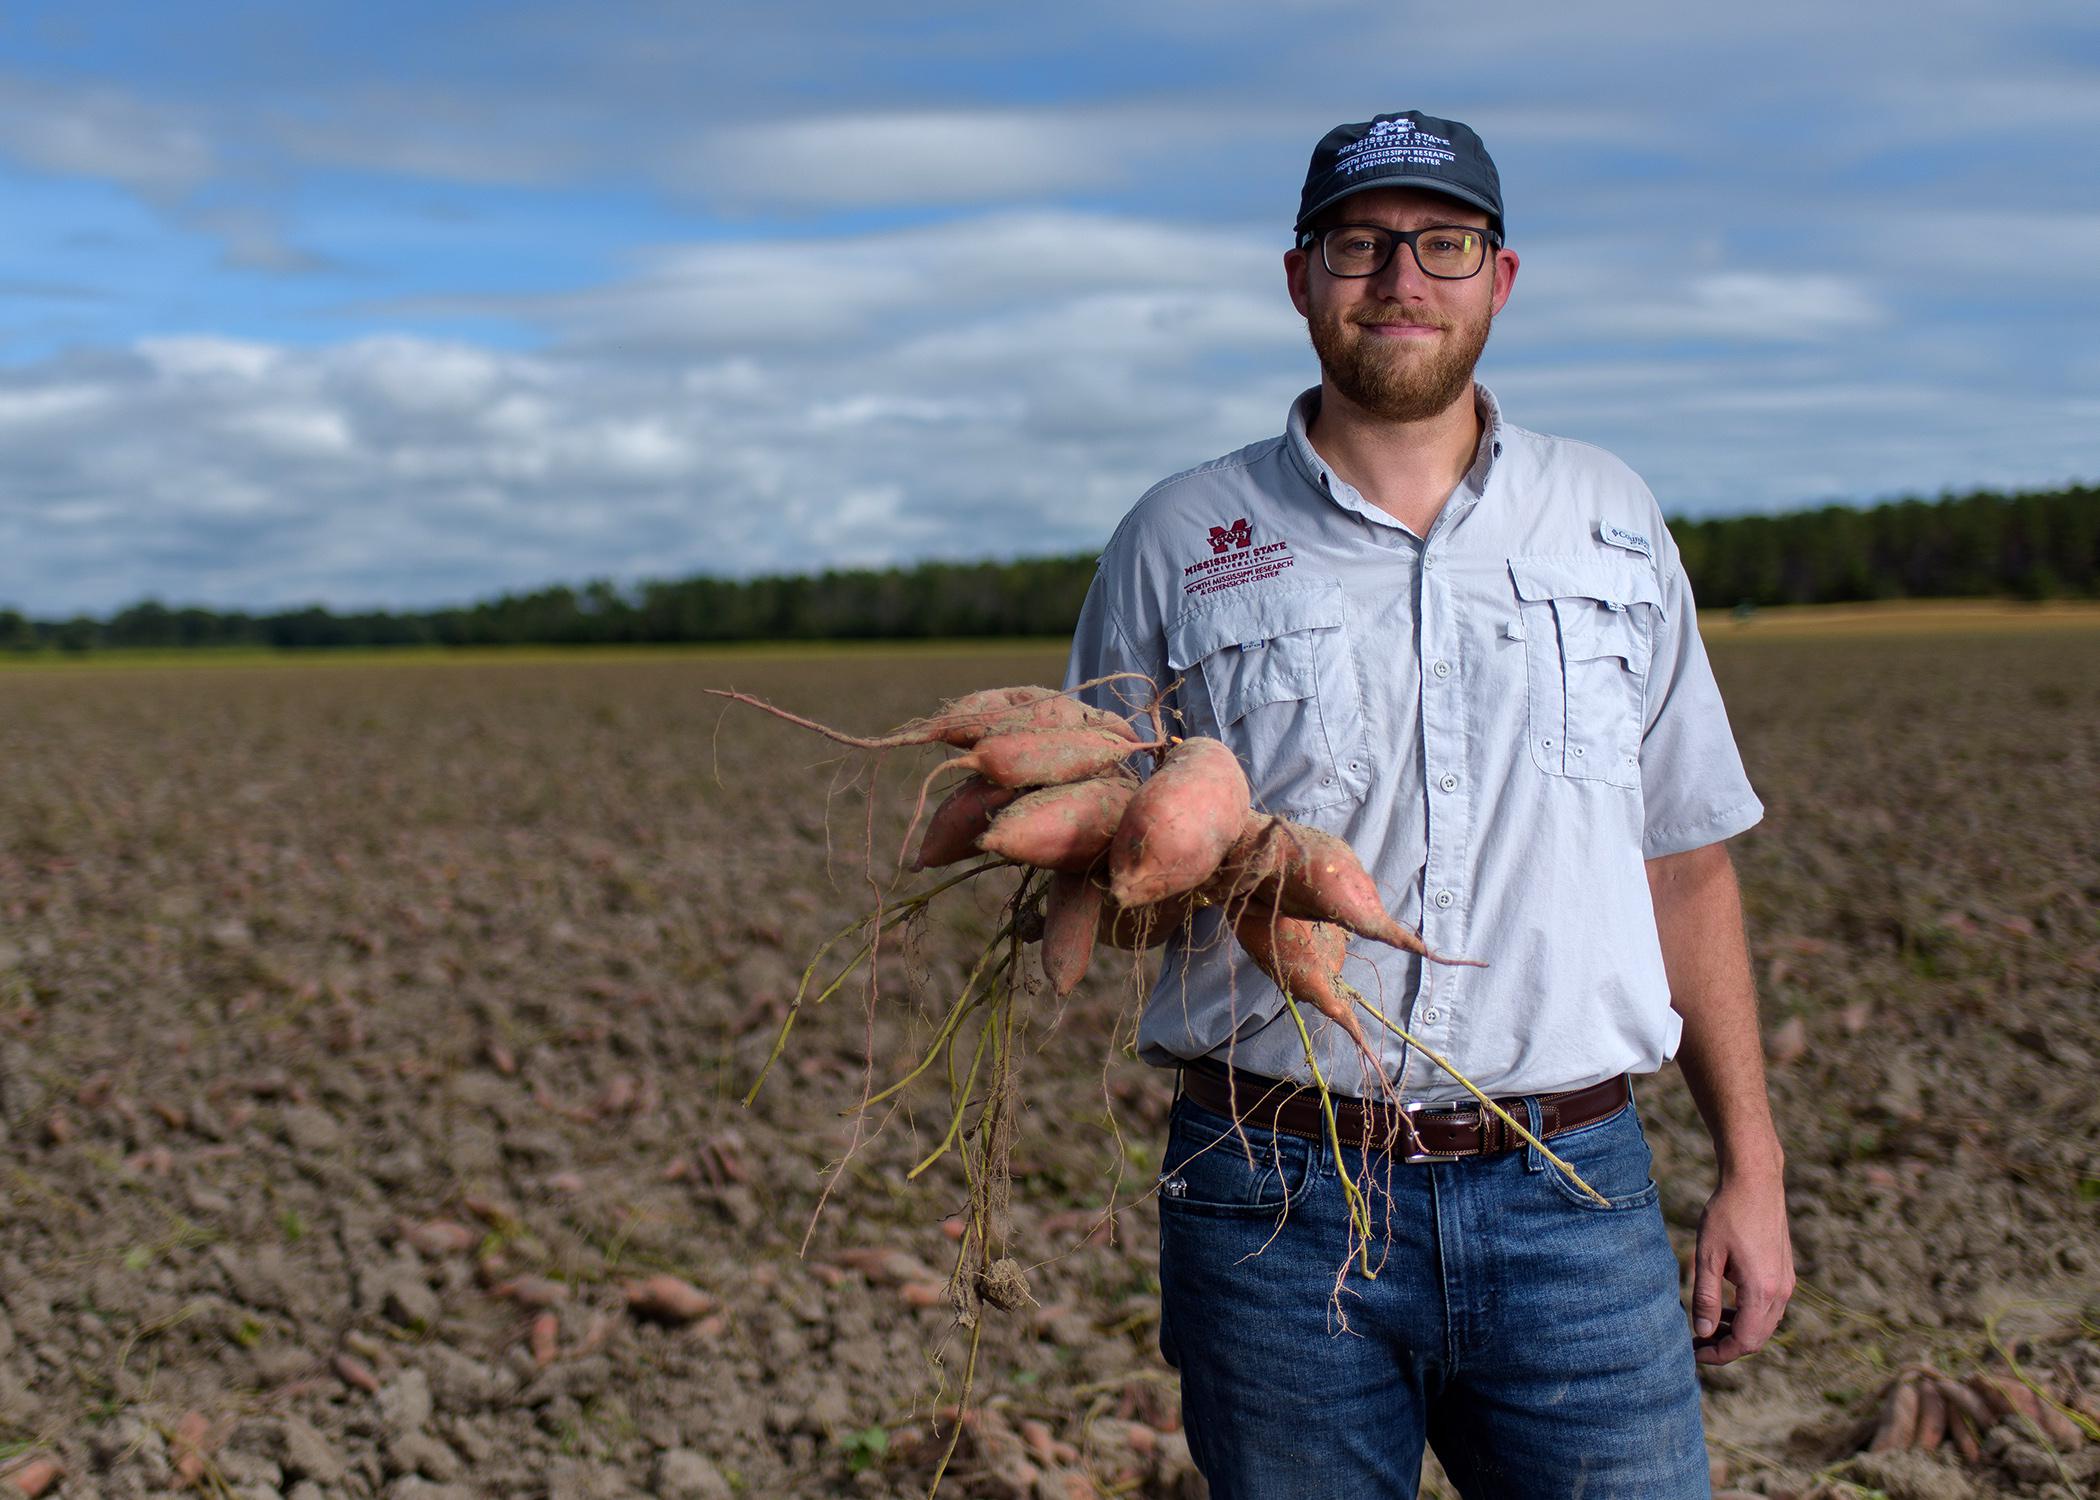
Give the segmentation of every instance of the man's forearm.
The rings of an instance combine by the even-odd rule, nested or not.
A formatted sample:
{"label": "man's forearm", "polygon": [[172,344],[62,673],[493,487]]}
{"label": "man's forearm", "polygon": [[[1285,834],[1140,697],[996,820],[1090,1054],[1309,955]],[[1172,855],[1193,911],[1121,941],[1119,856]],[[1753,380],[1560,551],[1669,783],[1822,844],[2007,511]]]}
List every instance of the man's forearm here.
{"label": "man's forearm", "polygon": [[1767,1096],[1755,994],[1737,884],[1725,845],[1719,843],[1649,861],[1647,868],[1672,1002],[1685,1023],[1677,1059],[1695,1103],[1713,1139],[1722,1177],[1779,1176],[1784,1163]]}

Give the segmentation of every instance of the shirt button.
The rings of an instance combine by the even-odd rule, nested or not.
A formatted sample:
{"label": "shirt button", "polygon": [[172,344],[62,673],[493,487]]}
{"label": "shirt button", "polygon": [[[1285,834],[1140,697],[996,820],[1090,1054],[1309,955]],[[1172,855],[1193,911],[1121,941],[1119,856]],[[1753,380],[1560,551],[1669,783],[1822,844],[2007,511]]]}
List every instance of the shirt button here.
{"label": "shirt button", "polygon": [[1583,756],[1585,752],[1583,747],[1572,747],[1571,753],[1578,758]]}
{"label": "shirt button", "polygon": [[1441,1014],[1439,1010],[1435,1008],[1430,1008],[1424,1012],[1424,1021],[1431,1023],[1435,1023],[1441,1019]]}
{"label": "shirt button", "polygon": [[1439,659],[1433,664],[1432,669],[1433,674],[1440,679],[1448,678],[1453,670],[1448,660]]}
{"label": "shirt button", "polygon": [[1455,900],[1455,894],[1448,888],[1437,892],[1434,898],[1436,905],[1440,908],[1449,908]]}
{"label": "shirt button", "polygon": [[1435,555],[1429,554],[1425,554],[1423,558],[1423,566],[1426,568],[1435,566],[1437,560]]}
{"label": "shirt button", "polygon": [[1443,791],[1450,792],[1456,789],[1458,785],[1458,778],[1454,775],[1448,773],[1441,777],[1438,784]]}

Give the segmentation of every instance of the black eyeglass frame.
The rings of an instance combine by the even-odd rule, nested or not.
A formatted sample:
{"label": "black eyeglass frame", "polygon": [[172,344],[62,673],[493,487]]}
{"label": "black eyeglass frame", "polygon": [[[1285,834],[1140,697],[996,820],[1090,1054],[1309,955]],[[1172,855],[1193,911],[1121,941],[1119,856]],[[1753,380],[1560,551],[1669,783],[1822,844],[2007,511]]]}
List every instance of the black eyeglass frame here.
{"label": "black eyeglass frame", "polygon": [[[1436,224],[1409,231],[1373,224],[1342,223],[1298,232],[1298,249],[1305,251],[1318,244],[1321,264],[1329,275],[1341,279],[1363,279],[1380,274],[1389,266],[1400,245],[1405,244],[1422,274],[1433,279],[1464,280],[1478,275],[1488,262],[1488,251],[1502,249],[1502,238],[1496,231],[1478,225]],[[1430,271],[1422,262],[1418,246],[1420,236],[1440,231],[1455,231],[1481,235],[1486,243],[1479,262],[1472,271],[1459,275],[1448,275]],[[1377,266],[1362,272],[1337,272],[1328,261],[1326,239],[1333,232],[1348,229],[1372,230],[1393,237],[1387,253]]]}

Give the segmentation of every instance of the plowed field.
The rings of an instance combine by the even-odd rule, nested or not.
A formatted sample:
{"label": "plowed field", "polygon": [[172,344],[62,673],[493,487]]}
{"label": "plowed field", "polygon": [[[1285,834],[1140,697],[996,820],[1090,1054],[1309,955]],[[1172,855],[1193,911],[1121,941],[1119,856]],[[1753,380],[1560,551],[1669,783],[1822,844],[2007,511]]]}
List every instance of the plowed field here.
{"label": "plowed field", "polygon": [[[950,1163],[905,1180],[948,1124],[939,1080],[871,1135],[850,1107],[909,1063],[939,1002],[998,920],[998,891],[961,890],[884,968],[878,1006],[852,988],[805,1015],[753,1108],[741,1105],[815,948],[869,905],[867,850],[892,863],[924,752],[886,759],[871,820],[861,758],[701,694],[724,684],[869,732],[974,686],[1056,679],[1061,652],[1027,649],[0,671],[0,1462],[55,1456],[61,1496],[232,1495],[876,1496],[922,1494],[966,1344],[941,1293],[963,1183]],[[1738,1489],[1801,1493],[1816,1474],[1890,1496],[2088,1496],[2100,1453],[2001,1423],[1972,1462],[1948,1450],[1852,1458],[1890,1378],[1908,1361],[1963,1375],[2006,1362],[2057,1390],[2100,1385],[2100,630],[1742,638],[1720,626],[1712,650],[1767,821],[1738,841],[1789,1169],[1803,1286],[1773,1348],[1707,1377],[1712,1450]],[[1114,1049],[1134,999],[1128,967],[1029,1010],[1012,1217],[1034,1304],[988,1318],[976,1404],[947,1492],[962,1496],[1198,1495],[1155,1331],[1153,1177],[1171,1085]],[[1687,1254],[1712,1167],[1684,1088],[1669,1070],[1642,1093],[1672,1231]],[[627,1288],[660,1273],[698,1290],[688,1307],[639,1315]]]}

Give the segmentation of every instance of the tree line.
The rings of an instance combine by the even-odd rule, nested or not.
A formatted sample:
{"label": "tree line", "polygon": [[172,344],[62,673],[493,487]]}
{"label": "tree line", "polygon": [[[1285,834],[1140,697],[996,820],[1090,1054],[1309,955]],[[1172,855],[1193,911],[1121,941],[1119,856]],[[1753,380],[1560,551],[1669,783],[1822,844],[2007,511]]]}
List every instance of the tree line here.
{"label": "tree line", "polygon": [[[0,608],[0,650],[80,652],[116,648],[475,646],[523,644],[649,644],[766,641],[1051,636],[1069,634],[1092,576],[1095,557],[1083,554],[1005,562],[928,562],[905,568],[844,570],[737,580],[703,576],[622,587],[603,581],[510,594],[464,606],[420,611],[335,612],[318,605],[266,614],[172,606],[148,599],[103,618],[40,620]],[[1789,513],[1671,521],[1695,595],[1704,606],[1753,606],[1931,597],[2094,597],[2100,594],[2100,490],[2077,487],[2007,495],[1986,491],[1932,501],[1909,499],[1863,508],[1835,505]]]}

